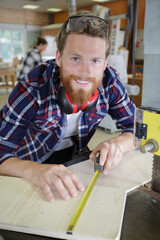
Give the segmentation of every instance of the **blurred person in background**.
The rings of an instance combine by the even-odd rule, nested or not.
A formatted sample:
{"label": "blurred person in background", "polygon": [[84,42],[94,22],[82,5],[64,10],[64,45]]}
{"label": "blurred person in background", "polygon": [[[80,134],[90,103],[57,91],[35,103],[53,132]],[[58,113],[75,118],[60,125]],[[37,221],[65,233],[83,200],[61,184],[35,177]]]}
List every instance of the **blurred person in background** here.
{"label": "blurred person in background", "polygon": [[36,46],[28,50],[25,55],[19,68],[17,76],[18,80],[19,80],[37,66],[42,63],[41,53],[47,48],[48,43],[45,38],[37,37]]}

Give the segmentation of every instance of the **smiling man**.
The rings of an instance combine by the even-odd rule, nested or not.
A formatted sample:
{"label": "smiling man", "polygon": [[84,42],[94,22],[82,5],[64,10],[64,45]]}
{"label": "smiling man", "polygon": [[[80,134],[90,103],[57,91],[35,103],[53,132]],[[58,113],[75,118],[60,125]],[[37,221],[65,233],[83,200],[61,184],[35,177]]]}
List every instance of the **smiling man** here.
{"label": "smiling man", "polygon": [[67,200],[77,195],[79,190],[84,190],[84,186],[81,180],[73,173],[63,165],[63,163],[86,151],[87,145],[94,133],[98,125],[105,116],[109,113],[116,121],[117,127],[122,129],[121,135],[108,141],[101,142],[90,154],[90,159],[93,160],[96,152],[99,150],[101,154],[100,160],[100,164],[104,166],[104,174],[107,174],[110,168],[114,166],[121,160],[123,153],[133,149],[133,132],[134,112],[135,106],[129,98],[115,70],[107,65],[107,57],[109,53],[110,42],[109,39],[109,25],[107,21],[95,16],[90,12],[79,12],[76,15],[69,17],[62,27],[57,37],[57,48],[56,59],[50,60],[44,63],[33,70],[19,82],[10,95],[8,101],[2,109],[0,115],[0,174],[3,175],[15,176],[24,178],[41,187],[48,201],[54,201],[54,194],[51,190],[53,184],[63,199]]}
{"label": "smiling man", "polygon": [[[94,38],[86,35],[72,34],[68,37],[62,56],[58,49],[57,52],[56,61],[60,68],[60,72],[61,80],[62,84],[66,90],[72,102],[78,105],[80,105],[90,100],[92,96],[101,83],[103,77],[103,73],[107,65],[107,61],[105,55],[105,43],[104,39],[98,38]],[[83,47],[81,46],[83,42]]]}

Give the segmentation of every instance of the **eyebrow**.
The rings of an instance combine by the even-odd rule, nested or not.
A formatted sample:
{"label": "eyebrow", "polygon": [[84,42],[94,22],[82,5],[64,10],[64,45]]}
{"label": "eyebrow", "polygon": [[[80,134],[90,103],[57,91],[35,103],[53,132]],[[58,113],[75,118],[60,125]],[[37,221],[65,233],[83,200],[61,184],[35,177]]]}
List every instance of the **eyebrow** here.
{"label": "eyebrow", "polygon": [[[71,56],[72,55],[79,57],[83,57],[79,54],[75,53],[68,54]],[[102,57],[98,56],[96,57],[90,58],[93,59],[104,59]]]}
{"label": "eyebrow", "polygon": [[82,56],[76,53],[71,53],[68,55],[74,55],[80,57]]}

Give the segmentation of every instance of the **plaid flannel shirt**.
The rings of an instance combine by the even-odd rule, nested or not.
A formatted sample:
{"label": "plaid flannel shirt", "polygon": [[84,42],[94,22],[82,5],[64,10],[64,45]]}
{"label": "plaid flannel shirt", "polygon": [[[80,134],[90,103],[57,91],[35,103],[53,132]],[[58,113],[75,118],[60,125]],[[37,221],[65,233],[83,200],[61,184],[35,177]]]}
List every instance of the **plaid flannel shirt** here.
{"label": "plaid flannel shirt", "polygon": [[38,65],[42,63],[42,59],[40,53],[36,47],[31,49],[25,54],[25,56],[22,62],[17,74],[17,78],[19,79],[26,75],[27,74],[34,68]]}
{"label": "plaid flannel shirt", "polygon": [[[0,111],[0,160],[1,162],[11,157],[18,157],[22,159],[34,161],[42,163],[55,151],[57,145],[64,137],[67,127],[67,115],[61,111],[58,104],[58,92],[60,85],[59,79],[57,75],[58,66],[56,65],[55,60],[49,60],[34,69],[16,85],[9,97],[8,101]],[[98,125],[105,116],[109,113],[116,122],[117,127],[122,129],[122,132],[133,132],[134,114],[135,105],[128,96],[125,89],[121,83],[115,70],[108,66],[104,72],[103,80],[99,88],[99,95],[97,105],[92,111],[82,114],[79,120],[78,132],[77,139],[80,152],[84,150],[95,131]]]}

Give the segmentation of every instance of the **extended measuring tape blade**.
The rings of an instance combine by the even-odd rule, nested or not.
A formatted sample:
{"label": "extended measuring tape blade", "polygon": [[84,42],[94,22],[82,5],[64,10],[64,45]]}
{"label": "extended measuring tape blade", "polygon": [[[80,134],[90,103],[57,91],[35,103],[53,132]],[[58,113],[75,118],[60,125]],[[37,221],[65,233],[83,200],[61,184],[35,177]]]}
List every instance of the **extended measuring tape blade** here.
{"label": "extended measuring tape blade", "polygon": [[76,224],[76,222],[77,222],[84,207],[90,195],[90,193],[91,193],[95,183],[96,183],[97,180],[101,172],[100,170],[96,170],[96,171],[92,179],[83,196],[73,216],[67,229],[66,233],[68,234],[72,234],[72,232]]}

